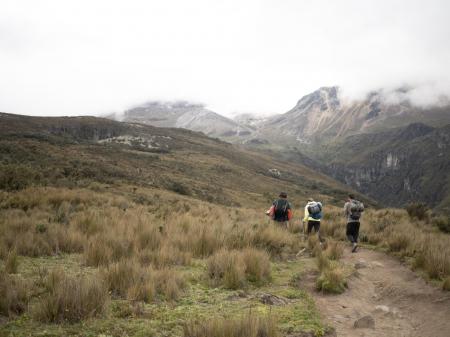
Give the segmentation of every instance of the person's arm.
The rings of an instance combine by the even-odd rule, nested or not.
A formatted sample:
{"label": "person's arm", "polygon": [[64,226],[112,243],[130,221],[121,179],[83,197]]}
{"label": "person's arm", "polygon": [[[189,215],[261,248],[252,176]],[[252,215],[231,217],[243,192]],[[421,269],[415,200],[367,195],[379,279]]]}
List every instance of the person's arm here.
{"label": "person's arm", "polygon": [[306,222],[308,221],[309,216],[308,205],[306,205],[305,208],[304,215],[305,213],[303,221]]}

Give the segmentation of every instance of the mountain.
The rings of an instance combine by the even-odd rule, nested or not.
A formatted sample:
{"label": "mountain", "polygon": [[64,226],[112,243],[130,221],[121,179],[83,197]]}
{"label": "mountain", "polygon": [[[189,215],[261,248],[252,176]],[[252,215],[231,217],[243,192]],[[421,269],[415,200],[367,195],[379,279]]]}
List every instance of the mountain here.
{"label": "mountain", "polygon": [[314,195],[328,203],[340,203],[348,188],[335,180],[301,165],[279,161],[269,156],[251,151],[186,129],[164,128],[93,117],[31,117],[0,113],[0,189],[15,190],[31,185],[49,185],[71,187],[86,187],[95,182],[114,186],[123,184],[172,191],[202,200],[225,205],[257,205],[261,207],[282,190],[286,190],[295,204],[301,203],[310,195]]}
{"label": "mountain", "polygon": [[205,106],[184,101],[177,101],[175,102],[150,102],[140,106],[127,110],[122,114],[114,114],[107,117],[110,118],[120,120],[127,122],[133,122],[151,125],[161,127],[170,127],[183,128],[195,131],[199,131],[211,137],[216,137],[228,140],[237,139],[248,136],[253,132],[252,128],[220,115],[210,110],[205,108]]}
{"label": "mountain", "polygon": [[409,89],[404,87],[391,94],[401,98],[395,101],[380,90],[369,94],[365,99],[357,101],[348,101],[340,97],[339,87],[323,87],[318,90],[301,98],[294,108],[284,114],[272,117],[259,124],[254,134],[244,142],[246,146],[268,152],[282,159],[303,164],[313,169],[329,175],[386,205],[402,206],[412,201],[422,201],[435,208],[450,212],[450,188],[446,185],[449,180],[450,156],[448,145],[450,118],[450,105],[422,108],[412,105],[408,99]]}
{"label": "mountain", "polygon": [[414,123],[422,123],[432,126],[437,126],[450,123],[450,105],[439,107],[420,108],[411,104],[407,97],[408,89],[400,89],[393,93],[402,99],[393,103],[382,90],[372,92],[363,100],[352,101],[341,99],[338,87],[322,87],[316,91],[301,98],[291,110],[283,114],[271,118],[261,125],[255,137],[278,143],[303,146],[326,143],[355,134],[383,131],[389,128],[401,127]]}

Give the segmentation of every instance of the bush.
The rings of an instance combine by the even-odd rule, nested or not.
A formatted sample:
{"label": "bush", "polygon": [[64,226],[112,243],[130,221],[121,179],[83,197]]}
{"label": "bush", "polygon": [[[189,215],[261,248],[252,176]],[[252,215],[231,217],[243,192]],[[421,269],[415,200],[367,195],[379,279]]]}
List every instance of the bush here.
{"label": "bush", "polygon": [[37,172],[26,166],[20,165],[0,165],[0,188],[8,191],[12,191],[21,190],[31,185],[36,182],[40,181],[40,174]]}
{"label": "bush", "polygon": [[433,224],[439,228],[442,232],[446,233],[450,233],[450,217],[448,216],[442,216],[441,214],[441,216],[433,218]]}
{"label": "bush", "polygon": [[425,203],[413,202],[415,203],[411,203],[406,206],[406,210],[408,214],[411,218],[416,218],[420,220],[424,220],[427,218],[428,214],[428,207]]}
{"label": "bush", "polygon": [[32,315],[35,319],[44,322],[78,322],[84,319],[101,316],[105,309],[108,298],[107,290],[102,282],[95,276],[82,276],[76,277],[67,275],[61,270],[54,270],[48,276],[45,285],[46,293],[33,308]]}
{"label": "bush", "polygon": [[271,316],[256,316],[250,313],[241,318],[232,319],[218,318],[198,321],[196,322],[192,321],[185,324],[183,331],[183,337],[278,337],[279,333],[275,319]]}
{"label": "bush", "polygon": [[20,314],[24,312],[27,306],[29,298],[29,289],[28,284],[24,281],[16,277],[7,274],[4,270],[0,270],[0,315],[10,316],[14,314]]}

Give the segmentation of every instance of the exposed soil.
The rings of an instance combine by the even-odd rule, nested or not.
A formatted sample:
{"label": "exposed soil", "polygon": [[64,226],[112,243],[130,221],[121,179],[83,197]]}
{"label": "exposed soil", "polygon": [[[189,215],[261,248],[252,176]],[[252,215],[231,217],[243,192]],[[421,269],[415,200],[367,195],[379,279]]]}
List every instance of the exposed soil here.
{"label": "exposed soil", "polygon": [[[328,295],[312,291],[318,307],[327,323],[336,328],[337,335],[345,337],[385,337],[450,337],[450,293],[438,289],[427,283],[419,276],[395,259],[382,253],[360,248],[354,255],[347,250],[341,260],[345,263],[353,265],[357,264],[357,274],[350,278],[348,290],[340,295]],[[375,322],[375,328],[354,328],[354,322],[365,316],[371,316]],[[309,287],[314,286],[310,277]]]}

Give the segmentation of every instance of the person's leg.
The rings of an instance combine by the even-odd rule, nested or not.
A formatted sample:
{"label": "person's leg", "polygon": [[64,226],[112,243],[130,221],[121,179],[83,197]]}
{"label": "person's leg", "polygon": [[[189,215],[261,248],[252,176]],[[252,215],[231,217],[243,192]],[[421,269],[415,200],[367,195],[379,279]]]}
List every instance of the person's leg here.
{"label": "person's leg", "polygon": [[312,230],[314,226],[314,225],[313,221],[308,221],[307,226],[307,233],[308,237],[310,235]]}
{"label": "person's leg", "polygon": [[359,234],[360,224],[361,223],[357,222],[355,223],[354,224],[354,236],[353,234],[355,242],[356,243],[358,242]]}
{"label": "person's leg", "polygon": [[346,231],[346,235],[348,239],[351,243],[354,243],[354,241],[352,227],[352,223],[347,223]]}
{"label": "person's leg", "polygon": [[320,242],[322,243],[323,242],[322,238],[320,234],[320,223],[321,225],[320,221],[315,221],[314,224],[314,229],[317,234],[319,241]]}

